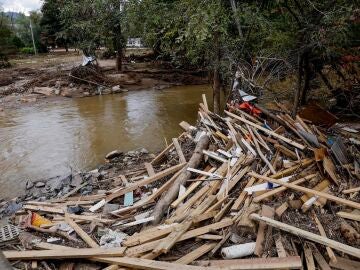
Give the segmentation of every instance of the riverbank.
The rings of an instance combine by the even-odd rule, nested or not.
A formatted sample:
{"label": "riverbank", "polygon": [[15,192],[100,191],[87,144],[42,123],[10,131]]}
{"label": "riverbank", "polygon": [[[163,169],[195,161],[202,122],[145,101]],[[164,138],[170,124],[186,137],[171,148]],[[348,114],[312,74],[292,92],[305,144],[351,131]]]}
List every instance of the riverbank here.
{"label": "riverbank", "polygon": [[56,52],[54,53],[18,59],[12,61],[13,67],[0,70],[0,110],[6,108],[20,106],[25,103],[33,103],[45,98],[57,96],[70,98],[121,93],[129,91],[149,90],[153,89],[158,90],[177,85],[196,85],[208,83],[207,74],[201,71],[187,71],[170,68],[167,63],[153,61],[147,62],[136,62],[130,59],[124,62],[123,71],[119,73],[115,71],[115,60],[111,59],[107,60],[98,60],[100,68],[99,74],[104,77],[104,82],[99,83],[94,79],[90,78],[80,78],[68,75],[77,67],[82,64],[82,56],[75,52]]}

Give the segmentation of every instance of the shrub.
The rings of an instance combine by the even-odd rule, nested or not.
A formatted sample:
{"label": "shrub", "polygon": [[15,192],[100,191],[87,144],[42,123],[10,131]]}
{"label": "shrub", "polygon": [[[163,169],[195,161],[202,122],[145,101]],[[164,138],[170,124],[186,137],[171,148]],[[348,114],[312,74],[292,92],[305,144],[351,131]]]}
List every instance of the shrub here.
{"label": "shrub", "polygon": [[20,49],[20,53],[25,54],[34,54],[34,49],[31,47],[24,47]]}

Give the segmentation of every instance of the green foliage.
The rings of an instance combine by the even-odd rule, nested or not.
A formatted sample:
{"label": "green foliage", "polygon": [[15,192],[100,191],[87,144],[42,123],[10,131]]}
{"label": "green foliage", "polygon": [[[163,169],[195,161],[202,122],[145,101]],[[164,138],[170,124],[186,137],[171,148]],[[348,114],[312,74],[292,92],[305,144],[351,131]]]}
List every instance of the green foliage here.
{"label": "green foliage", "polygon": [[34,54],[34,48],[32,47],[24,47],[20,49],[20,53],[25,54]]}
{"label": "green foliage", "polygon": [[15,47],[19,49],[23,47],[25,47],[25,46],[24,42],[17,36],[15,34],[12,38],[12,43]]}
{"label": "green foliage", "polygon": [[104,44],[104,41],[108,39],[116,39],[116,42],[123,44],[125,43],[122,34],[122,11],[120,7],[122,1],[116,0],[64,0],[62,4],[60,16],[66,30],[73,38],[78,47],[83,50],[85,54],[94,54],[97,47]]}

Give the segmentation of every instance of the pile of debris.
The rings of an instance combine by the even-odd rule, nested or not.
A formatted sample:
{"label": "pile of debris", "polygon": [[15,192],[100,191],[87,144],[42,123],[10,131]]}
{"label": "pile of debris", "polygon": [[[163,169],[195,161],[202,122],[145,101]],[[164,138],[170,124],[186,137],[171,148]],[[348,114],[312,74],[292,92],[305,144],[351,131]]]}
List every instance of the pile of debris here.
{"label": "pile of debris", "polygon": [[52,193],[51,198],[39,197],[35,200],[28,198],[10,220],[11,224],[6,226],[8,242],[2,240],[4,254],[17,268],[28,269],[73,269],[84,261],[75,260],[86,258],[89,262],[86,269],[297,269],[310,269],[360,269],[360,212],[359,193],[360,189],[359,156],[360,141],[355,129],[341,128],[341,132],[316,126],[299,116],[292,119],[281,104],[277,112],[268,113],[267,119],[258,113],[250,114],[231,105],[224,118],[209,111],[206,99],[204,94],[196,127],[184,122],[179,124],[185,131],[160,153],[153,157],[144,150],[125,155],[116,151],[109,154],[106,168],[82,175],[70,190]]}

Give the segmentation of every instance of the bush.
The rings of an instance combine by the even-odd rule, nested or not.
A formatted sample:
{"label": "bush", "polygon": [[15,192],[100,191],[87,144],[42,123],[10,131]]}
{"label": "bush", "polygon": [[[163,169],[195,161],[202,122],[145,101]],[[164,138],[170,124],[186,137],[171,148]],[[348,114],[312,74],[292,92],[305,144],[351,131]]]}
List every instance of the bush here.
{"label": "bush", "polygon": [[34,54],[34,49],[31,47],[24,47],[20,49],[20,53],[25,54]]}

